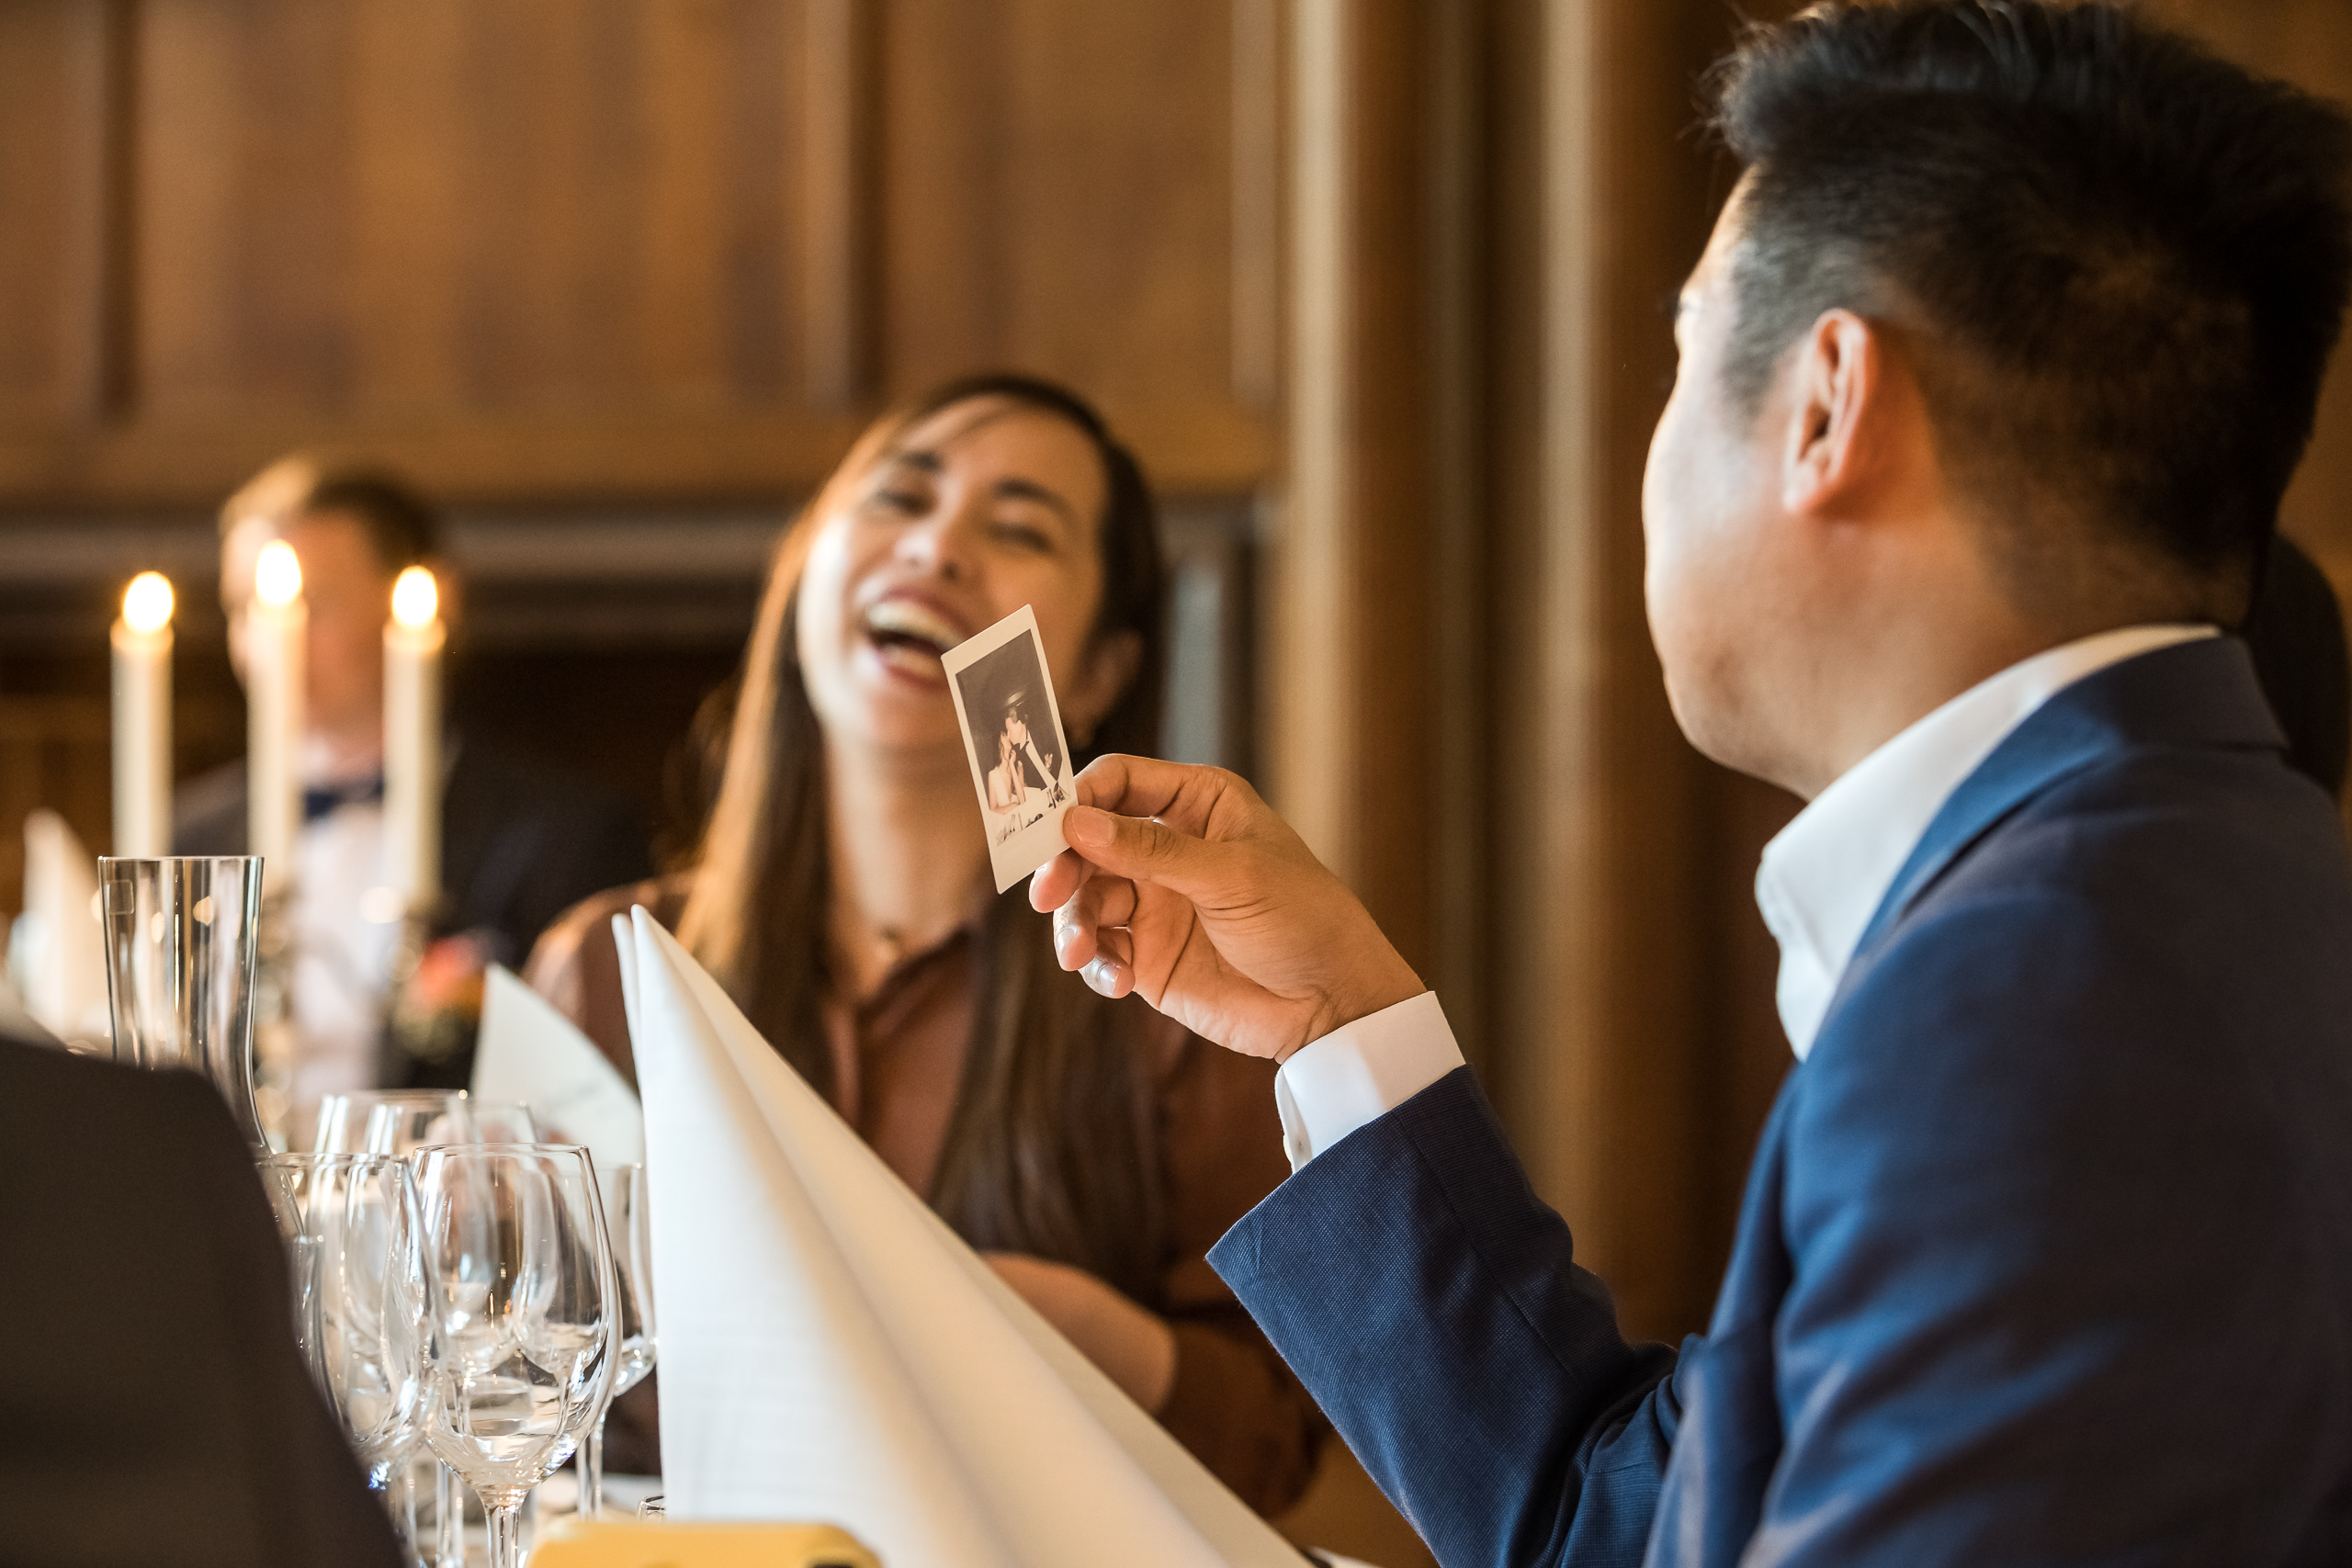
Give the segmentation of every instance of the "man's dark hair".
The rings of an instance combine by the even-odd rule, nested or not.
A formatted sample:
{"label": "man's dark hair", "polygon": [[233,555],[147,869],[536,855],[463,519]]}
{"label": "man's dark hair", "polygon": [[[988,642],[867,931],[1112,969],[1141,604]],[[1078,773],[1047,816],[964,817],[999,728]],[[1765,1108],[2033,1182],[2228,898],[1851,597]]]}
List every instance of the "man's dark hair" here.
{"label": "man's dark hair", "polygon": [[439,521],[432,507],[417,491],[391,475],[373,469],[331,469],[321,476],[305,495],[298,513],[309,516],[331,514],[351,518],[364,529],[380,563],[392,574],[438,555]]}
{"label": "man's dark hair", "polygon": [[1784,350],[1827,309],[1847,307],[1924,343],[1916,361],[1945,470],[2001,529],[2018,580],[2030,593],[2052,527],[2086,524],[2177,581],[2186,571],[2208,613],[2234,620],[2312,430],[2324,367],[2339,333],[2352,266],[2346,172],[2352,162],[2352,126],[2335,107],[2281,84],[2261,80],[2112,4],[2050,5],[2023,0],[1904,0],[1891,5],[1821,4],[1785,24],[1755,28],[1714,74],[1714,125],[1747,171],[1732,276],[1736,310],[1726,378],[1736,406],[1753,415]]}

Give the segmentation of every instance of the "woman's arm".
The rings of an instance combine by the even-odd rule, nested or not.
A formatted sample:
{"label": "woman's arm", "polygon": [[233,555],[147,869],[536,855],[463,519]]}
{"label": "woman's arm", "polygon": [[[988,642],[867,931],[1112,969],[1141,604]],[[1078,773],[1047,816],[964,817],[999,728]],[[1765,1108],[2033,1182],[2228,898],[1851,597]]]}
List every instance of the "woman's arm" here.
{"label": "woman's arm", "polygon": [[1167,1401],[1175,1379],[1178,1351],[1175,1333],[1166,1322],[1101,1280],[1071,1266],[1020,1254],[997,1252],[985,1255],[1001,1278],[1148,1414],[1158,1415]]}
{"label": "woman's arm", "polygon": [[1263,1516],[1277,1515],[1295,1503],[1309,1485],[1329,1426],[1308,1394],[1206,1258],[1208,1248],[1289,1173],[1272,1093],[1273,1064],[1220,1050],[1159,1016],[1143,1013],[1148,1023],[1136,1045],[1157,1045],[1160,1157],[1165,1176],[1168,1248],[1159,1305],[1175,1342],[1175,1374],[1166,1400],[1156,1413],[1164,1426],[1230,1488]]}

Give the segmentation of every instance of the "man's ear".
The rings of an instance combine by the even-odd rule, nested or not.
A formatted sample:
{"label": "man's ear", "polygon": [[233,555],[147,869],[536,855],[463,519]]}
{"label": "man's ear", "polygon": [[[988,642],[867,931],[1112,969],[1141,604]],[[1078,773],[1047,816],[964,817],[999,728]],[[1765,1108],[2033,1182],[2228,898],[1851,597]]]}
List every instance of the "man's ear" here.
{"label": "man's ear", "polygon": [[1060,707],[1074,746],[1089,745],[1097,728],[1136,675],[1142,651],[1142,637],[1133,630],[1121,630],[1092,638],[1079,680],[1069,692],[1061,695]]}
{"label": "man's ear", "polygon": [[1822,314],[1792,356],[1792,408],[1783,464],[1783,507],[1791,513],[1816,515],[1839,510],[1838,502],[1856,488],[1871,465],[1876,419],[1884,392],[1884,343],[1878,328],[1855,313],[1839,308]]}

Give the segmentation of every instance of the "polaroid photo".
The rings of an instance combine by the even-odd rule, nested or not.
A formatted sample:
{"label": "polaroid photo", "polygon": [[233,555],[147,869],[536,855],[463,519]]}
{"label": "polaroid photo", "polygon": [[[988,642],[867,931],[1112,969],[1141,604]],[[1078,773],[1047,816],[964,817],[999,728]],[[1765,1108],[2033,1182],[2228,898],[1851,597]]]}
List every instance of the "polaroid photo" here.
{"label": "polaroid photo", "polygon": [[988,835],[998,891],[1001,894],[1066,847],[1059,821],[1074,798],[1074,770],[1031,606],[1025,606],[945,653],[944,660]]}

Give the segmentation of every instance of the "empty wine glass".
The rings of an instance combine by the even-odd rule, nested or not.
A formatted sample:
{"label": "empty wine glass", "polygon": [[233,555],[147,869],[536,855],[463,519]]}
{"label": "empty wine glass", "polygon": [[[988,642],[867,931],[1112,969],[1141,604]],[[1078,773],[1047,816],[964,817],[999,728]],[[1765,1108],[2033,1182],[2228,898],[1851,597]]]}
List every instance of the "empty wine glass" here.
{"label": "empty wine glass", "polygon": [[[619,1291],[619,1348],[613,1395],[616,1400],[650,1373],[656,1359],[656,1334],[652,1293],[650,1213],[646,1200],[645,1169],[641,1164],[626,1164],[597,1172]],[[584,1519],[602,1517],[604,1415],[600,1414],[585,1440],[580,1469],[580,1514]]]}
{"label": "empty wine glass", "polygon": [[[321,1102],[315,1134],[316,1146],[322,1152],[366,1152],[403,1156],[424,1145],[480,1143],[529,1143],[537,1140],[537,1131],[528,1108],[517,1102],[476,1100],[465,1090],[411,1089],[366,1091],[327,1096]],[[455,1478],[447,1467],[435,1459],[430,1523],[417,1518],[422,1501],[405,1473],[397,1479],[395,1511],[420,1562],[461,1568],[464,1552],[462,1506]]]}
{"label": "empty wine glass", "polygon": [[541,1133],[528,1106],[523,1102],[484,1100],[467,1097],[466,1114],[472,1123],[476,1141],[487,1144],[534,1144],[542,1142]]}
{"label": "empty wine glass", "polygon": [[474,1145],[422,1148],[411,1159],[424,1223],[427,1263],[440,1316],[424,1438],[435,1455],[470,1483],[481,1501],[489,1529],[491,1568],[516,1568],[519,1559],[519,1509],[529,1491],[572,1454],[611,1399],[619,1343],[618,1285],[593,1163],[584,1148],[549,1145]]}
{"label": "empty wine glass", "polygon": [[222,1097],[246,1141],[257,1150],[269,1147],[254,1097],[254,1010],[263,864],[254,857],[174,857],[134,859],[102,857],[97,863],[115,1059],[131,1066],[192,1068],[209,1079]]}
{"label": "empty wine glass", "polygon": [[[460,1111],[469,1096],[462,1090],[421,1089],[368,1091],[327,1095],[319,1103],[312,1146],[319,1153],[376,1152],[404,1156],[410,1149],[429,1144],[475,1141],[464,1135]],[[368,1134],[379,1110],[387,1114],[387,1121],[417,1134],[406,1147],[390,1146],[371,1149]]]}
{"label": "empty wine glass", "polygon": [[379,1090],[331,1095],[321,1101],[313,1143],[319,1152],[371,1152],[403,1156],[424,1146],[472,1143],[532,1143],[539,1136],[528,1107],[519,1102],[479,1100],[463,1090]]}
{"label": "empty wine glass", "polygon": [[370,1155],[272,1154],[259,1162],[293,1260],[298,1333],[314,1377],[337,1413],[371,1487],[383,1494],[421,1436],[434,1319],[424,1263],[422,1224],[409,1170],[399,1159]]}

